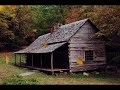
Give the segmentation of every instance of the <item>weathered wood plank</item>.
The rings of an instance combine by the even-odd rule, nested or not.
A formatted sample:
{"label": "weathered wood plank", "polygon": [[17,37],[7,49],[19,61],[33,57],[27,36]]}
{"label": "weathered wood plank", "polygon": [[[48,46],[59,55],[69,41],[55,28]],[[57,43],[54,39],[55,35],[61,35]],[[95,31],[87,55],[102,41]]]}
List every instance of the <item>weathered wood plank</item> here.
{"label": "weathered wood plank", "polygon": [[99,45],[100,48],[101,46],[104,47],[103,45],[105,44],[100,43],[102,44],[97,44],[91,43],[93,44],[81,43],[82,44],[77,43],[73,44],[75,43],[71,44],[70,42],[69,47],[70,45],[74,45],[85,46],[83,45],[87,46],[91,45],[89,46],[94,46]]}
{"label": "weathered wood plank", "polygon": [[75,72],[82,71],[93,70],[97,68],[90,67],[92,68],[88,67],[81,67],[79,68],[72,68],[71,67],[70,72]]}
{"label": "weathered wood plank", "polygon": [[77,35],[73,36],[73,38],[86,38],[90,37],[86,34],[81,35],[83,36],[77,36],[79,35],[75,36]]}
{"label": "weathered wood plank", "polygon": [[20,67],[21,65],[21,53],[20,55]]}
{"label": "weathered wood plank", "polygon": [[[75,36],[70,39],[78,39],[78,40],[80,39],[81,40],[85,39],[86,40],[88,39],[88,40],[99,40],[96,38],[94,37],[94,35],[87,35],[87,34],[83,34],[83,36],[80,36],[80,35],[79,36]],[[100,40],[100,39],[99,39]],[[102,40],[101,41],[102,41]]]}
{"label": "weathered wood plank", "polygon": [[[70,51],[82,51],[83,49],[82,49],[83,47],[78,48],[78,47],[71,47],[69,48]],[[99,52],[99,50],[100,50],[104,52],[103,50],[100,49],[104,49],[104,48],[98,49],[96,50],[96,48],[93,47],[85,47],[85,49],[84,50],[93,50]],[[97,50],[98,50],[98,51]]]}
{"label": "weathered wood plank", "polygon": [[15,66],[16,64],[16,53],[15,55]]}
{"label": "weathered wood plank", "polygon": [[69,53],[69,56],[72,57],[79,56],[83,56],[85,54],[80,53],[76,53],[76,54]]}
{"label": "weathered wood plank", "polygon": [[80,51],[85,50],[83,51],[88,50],[94,50],[94,48],[93,47],[89,47],[84,49],[83,50],[81,46],[80,48],[82,49],[68,49],[71,51]]}
{"label": "weathered wood plank", "polygon": [[76,66],[74,62],[73,65],[71,63],[70,68],[74,68],[87,67],[92,67],[96,66],[105,65],[107,63],[102,62],[100,63],[92,63],[80,65],[77,65],[76,63]]}
{"label": "weathered wood plank", "polygon": [[70,55],[69,58],[71,58],[82,57],[84,55]]}
{"label": "weathered wood plank", "polygon": [[77,59],[78,58],[74,59],[70,59],[71,64],[74,63],[76,63]]}
{"label": "weathered wood plank", "polygon": [[94,30],[89,27],[87,27],[83,26],[77,33],[88,34],[93,33],[94,35],[94,31],[91,30]]}
{"label": "weathered wood plank", "polygon": [[99,47],[104,48],[103,44],[79,44],[75,43],[77,44],[69,44],[68,47],[86,47],[90,48],[88,47],[92,48],[96,48],[96,45],[99,50]]}
{"label": "weathered wood plank", "polygon": [[78,51],[72,51],[74,52],[70,51],[69,54],[71,56],[81,56],[85,53],[80,51],[76,52]]}
{"label": "weathered wood plank", "polygon": [[71,62],[70,67],[74,67],[83,66],[84,64],[83,65],[79,65],[75,62]]}
{"label": "weathered wood plank", "polygon": [[70,47],[69,50],[72,51],[81,51],[90,50],[94,50],[95,52],[99,52],[99,50],[103,52],[105,52],[104,49],[106,48],[97,47],[99,48],[95,47],[86,47],[80,46],[82,47],[77,47],[73,46],[75,47]]}
{"label": "weathered wood plank", "polygon": [[78,38],[83,39],[81,38],[85,39],[84,38],[88,39],[92,39],[90,40],[95,39],[97,39],[93,36],[95,35],[89,34],[83,34],[82,36],[82,33],[80,37],[80,35],[76,35],[71,38]]}
{"label": "weathered wood plank", "polygon": [[[69,55],[69,60],[72,61],[76,61],[77,58],[80,57],[84,60],[84,54],[82,55]],[[93,61],[105,61],[105,57],[97,57],[93,59],[95,60]]]}
{"label": "weathered wood plank", "polygon": [[105,51],[103,49],[105,48],[100,48],[99,50],[97,49],[95,53],[98,58],[99,60],[100,58],[98,57],[105,57]]}
{"label": "weathered wood plank", "polygon": [[84,61],[83,59],[83,65],[78,65],[75,60],[74,63],[72,60],[71,62],[71,66],[78,66],[89,65],[93,64],[93,65],[98,63],[94,63],[94,61]]}
{"label": "weathered wood plank", "polygon": [[[95,33],[88,32],[84,33],[81,33],[81,31],[79,31],[72,37],[77,36],[81,36],[79,37],[86,35],[95,35]],[[80,30],[82,30],[81,28]]]}
{"label": "weathered wood plank", "polygon": [[105,59],[103,60],[95,60],[92,62],[97,63],[102,62],[106,62]]}
{"label": "weathered wood plank", "polygon": [[76,67],[86,65],[86,66],[89,65],[97,65],[106,64],[106,62],[104,61],[97,61],[93,60],[95,61],[83,61],[83,64],[81,65],[79,65],[75,62],[77,61],[69,61],[71,62],[70,67]]}
{"label": "weathered wood plank", "polygon": [[95,60],[98,61],[105,60],[105,57],[96,57]]}
{"label": "weathered wood plank", "polygon": [[85,54],[79,55],[81,54],[77,55],[70,55],[69,58],[72,59],[80,57],[83,57],[84,55]]}
{"label": "weathered wood plank", "polygon": [[74,54],[78,55],[82,52],[80,51],[71,51],[70,49],[69,54]]}
{"label": "weathered wood plank", "polygon": [[83,43],[88,44],[104,44],[104,42],[99,40],[94,41],[96,40],[93,41],[93,40],[84,41],[80,39],[72,39],[68,42],[71,44],[77,43],[82,44],[82,43],[85,44]]}
{"label": "weathered wood plank", "polygon": [[92,27],[89,22],[87,22],[83,25],[85,26],[82,26],[80,30],[79,29],[78,33],[95,33],[95,29],[94,31],[95,28]]}
{"label": "weathered wood plank", "polygon": [[95,47],[95,45],[93,44],[69,44],[69,47]]}
{"label": "weathered wood plank", "polygon": [[76,62],[77,58],[78,57],[71,57],[73,58],[69,58],[70,62]]}

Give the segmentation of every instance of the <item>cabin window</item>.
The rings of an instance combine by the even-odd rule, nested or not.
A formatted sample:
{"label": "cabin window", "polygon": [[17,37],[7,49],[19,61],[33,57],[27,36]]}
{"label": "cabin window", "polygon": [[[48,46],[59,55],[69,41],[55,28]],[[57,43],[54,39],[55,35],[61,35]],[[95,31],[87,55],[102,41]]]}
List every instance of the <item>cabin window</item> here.
{"label": "cabin window", "polygon": [[93,51],[91,50],[87,51],[85,51],[85,60],[93,60]]}

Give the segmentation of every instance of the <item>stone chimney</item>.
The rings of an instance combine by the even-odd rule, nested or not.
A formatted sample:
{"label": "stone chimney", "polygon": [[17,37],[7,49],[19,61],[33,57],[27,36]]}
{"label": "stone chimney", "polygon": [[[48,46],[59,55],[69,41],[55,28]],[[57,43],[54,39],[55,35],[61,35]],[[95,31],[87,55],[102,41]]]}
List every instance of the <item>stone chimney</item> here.
{"label": "stone chimney", "polygon": [[59,28],[62,24],[61,23],[57,23],[53,25],[52,24],[50,31],[52,33],[58,30]]}

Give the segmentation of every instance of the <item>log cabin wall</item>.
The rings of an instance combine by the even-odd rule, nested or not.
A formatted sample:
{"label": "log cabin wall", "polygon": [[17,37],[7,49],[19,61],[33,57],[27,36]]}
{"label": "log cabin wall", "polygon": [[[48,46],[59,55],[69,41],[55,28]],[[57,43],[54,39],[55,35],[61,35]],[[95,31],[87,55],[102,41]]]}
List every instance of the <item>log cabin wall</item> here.
{"label": "log cabin wall", "polygon": [[[70,68],[70,72],[78,71],[91,70],[99,67],[104,65],[106,61],[105,54],[105,48],[104,41],[96,38],[93,38],[93,37],[95,34],[96,30],[95,30],[96,28],[92,25],[90,21],[88,21],[75,33],[77,34],[73,35],[69,41],[69,56]],[[93,60],[85,60],[85,51],[88,51],[89,50],[93,51]],[[77,64],[76,62],[78,58],[81,58],[83,62],[83,64]]]}

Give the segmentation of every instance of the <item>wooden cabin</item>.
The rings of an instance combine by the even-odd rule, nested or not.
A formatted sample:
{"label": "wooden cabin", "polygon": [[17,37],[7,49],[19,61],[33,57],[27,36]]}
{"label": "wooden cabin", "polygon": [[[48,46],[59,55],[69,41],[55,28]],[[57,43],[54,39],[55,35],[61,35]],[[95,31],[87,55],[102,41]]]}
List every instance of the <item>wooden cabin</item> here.
{"label": "wooden cabin", "polygon": [[[95,33],[99,31],[93,23],[88,19],[85,19],[78,21],[64,25],[63,25],[58,28],[54,32],[50,33],[40,36],[32,43],[26,48],[22,50],[15,52],[15,56],[19,54],[20,56],[20,60],[15,60],[15,64],[21,66],[27,67],[29,68],[41,70],[45,71],[49,71],[53,73],[59,71],[63,71],[74,72],[83,71],[92,70],[100,68],[104,68],[104,67],[106,64],[106,60],[104,40],[99,38],[95,37]],[[22,62],[22,56],[23,55],[27,58]]]}

